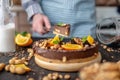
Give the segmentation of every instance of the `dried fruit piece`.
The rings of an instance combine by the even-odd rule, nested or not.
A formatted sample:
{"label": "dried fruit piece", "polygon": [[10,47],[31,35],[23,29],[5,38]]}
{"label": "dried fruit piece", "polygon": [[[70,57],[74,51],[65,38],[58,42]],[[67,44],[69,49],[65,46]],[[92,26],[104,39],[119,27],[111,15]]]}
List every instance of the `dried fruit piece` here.
{"label": "dried fruit piece", "polygon": [[25,69],[25,71],[29,72],[30,71],[32,70],[24,64],[18,64],[14,66],[17,67],[21,67]]}

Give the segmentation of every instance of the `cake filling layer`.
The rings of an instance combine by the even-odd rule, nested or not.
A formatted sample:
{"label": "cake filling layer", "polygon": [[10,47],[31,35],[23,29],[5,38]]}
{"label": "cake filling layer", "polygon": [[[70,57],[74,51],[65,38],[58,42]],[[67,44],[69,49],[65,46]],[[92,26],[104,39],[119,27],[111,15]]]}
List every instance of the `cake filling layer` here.
{"label": "cake filling layer", "polygon": [[92,56],[96,53],[97,55],[98,51],[98,46],[96,42],[96,46],[92,46],[83,50],[58,50],[44,49],[41,48],[36,46],[34,47],[34,51],[35,53],[40,55],[41,56],[42,56],[46,58],[53,59],[57,59],[62,60],[62,59],[64,56],[67,57],[68,60],[73,59],[79,59],[86,58]]}

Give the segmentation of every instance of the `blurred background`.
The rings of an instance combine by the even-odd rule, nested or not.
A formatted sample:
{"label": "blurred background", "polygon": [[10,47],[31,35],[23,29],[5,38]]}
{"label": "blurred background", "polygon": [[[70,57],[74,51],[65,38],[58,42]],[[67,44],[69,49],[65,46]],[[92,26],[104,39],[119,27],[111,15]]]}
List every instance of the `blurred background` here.
{"label": "blurred background", "polygon": [[[97,23],[99,23],[103,18],[114,17],[119,17],[120,16],[119,3],[120,0],[96,0],[96,15]],[[10,10],[15,13],[16,16],[15,17],[16,30],[20,32],[21,31],[26,31],[31,32],[31,27],[29,26],[32,26],[28,23],[27,18],[27,16],[25,12],[21,6],[21,1],[19,0],[10,0]]]}

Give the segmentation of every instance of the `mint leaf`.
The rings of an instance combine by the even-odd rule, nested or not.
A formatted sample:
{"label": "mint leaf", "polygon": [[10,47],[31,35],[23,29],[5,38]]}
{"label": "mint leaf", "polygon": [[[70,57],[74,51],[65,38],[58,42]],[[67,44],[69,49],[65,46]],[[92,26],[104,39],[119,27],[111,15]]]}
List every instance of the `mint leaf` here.
{"label": "mint leaf", "polygon": [[55,44],[59,44],[59,41],[57,40],[52,42]]}
{"label": "mint leaf", "polygon": [[26,36],[27,34],[27,32],[22,32],[21,34],[22,36]]}
{"label": "mint leaf", "polygon": [[19,33],[20,32],[15,31],[15,32],[16,37]]}
{"label": "mint leaf", "polygon": [[65,38],[63,37],[61,37],[60,40],[61,41]]}
{"label": "mint leaf", "polygon": [[56,24],[61,27],[61,25],[62,27],[64,23],[61,22],[61,23]]}
{"label": "mint leaf", "polygon": [[86,36],[82,38],[82,42],[85,43],[87,40],[87,36]]}

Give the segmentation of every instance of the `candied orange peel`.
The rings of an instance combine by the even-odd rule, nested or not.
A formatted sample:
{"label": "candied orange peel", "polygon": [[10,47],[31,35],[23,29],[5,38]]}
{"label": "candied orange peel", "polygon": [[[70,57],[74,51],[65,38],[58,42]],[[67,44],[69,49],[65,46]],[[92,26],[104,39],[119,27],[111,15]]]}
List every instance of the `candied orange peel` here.
{"label": "candied orange peel", "polygon": [[30,71],[32,70],[24,64],[16,64],[15,67],[21,67],[25,69],[25,71],[29,72]]}
{"label": "candied orange peel", "polygon": [[94,38],[90,35],[88,35],[87,38],[88,43],[91,45],[94,43]]}
{"label": "candied orange peel", "polygon": [[50,45],[54,45],[55,43],[53,42],[55,42],[59,43],[60,41],[59,35],[57,35],[50,41]]}

